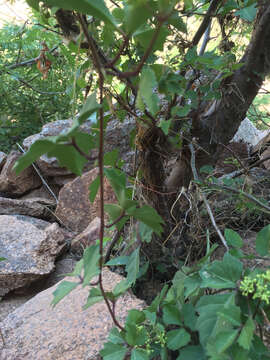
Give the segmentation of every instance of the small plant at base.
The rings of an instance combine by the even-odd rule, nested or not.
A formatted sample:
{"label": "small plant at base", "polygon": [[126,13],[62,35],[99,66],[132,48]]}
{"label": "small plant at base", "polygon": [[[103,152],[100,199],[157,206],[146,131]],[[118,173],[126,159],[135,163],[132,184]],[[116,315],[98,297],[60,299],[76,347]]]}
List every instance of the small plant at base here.
{"label": "small plant at base", "polygon": [[242,281],[240,286],[240,290],[241,290],[243,295],[246,296],[252,295],[252,299],[258,299],[262,301],[265,301],[268,306],[270,302],[270,269],[265,272],[260,274],[257,274],[254,279],[250,276],[246,276]]}

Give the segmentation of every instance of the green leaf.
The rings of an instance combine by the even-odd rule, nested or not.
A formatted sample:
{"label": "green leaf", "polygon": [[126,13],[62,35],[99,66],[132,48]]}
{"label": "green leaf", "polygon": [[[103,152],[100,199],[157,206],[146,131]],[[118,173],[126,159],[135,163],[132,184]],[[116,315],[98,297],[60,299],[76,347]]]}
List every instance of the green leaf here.
{"label": "green leaf", "polygon": [[249,350],[251,346],[253,337],[254,336],[255,326],[254,320],[250,317],[249,317],[244,326],[237,341],[240,346],[247,350]]}
{"label": "green leaf", "polygon": [[161,294],[158,294],[152,302],[150,306],[147,309],[148,312],[151,312],[156,313],[159,308],[161,303],[163,302],[164,298],[165,297],[169,287],[167,286],[169,285],[165,285],[162,289],[160,293]]}
{"label": "green leaf", "polygon": [[181,117],[183,117],[187,116],[191,109],[191,105],[188,104],[184,106],[178,106],[174,107],[172,114],[173,116],[177,115]]}
{"label": "green leaf", "polygon": [[106,263],[106,266],[112,266],[127,265],[127,264],[129,261],[129,256],[121,256],[114,258],[110,260]]}
{"label": "green leaf", "polygon": [[131,360],[149,360],[150,358],[150,356],[147,351],[141,348],[136,348],[132,350],[131,355]]}
{"label": "green leaf", "polygon": [[139,232],[141,239],[142,242],[145,242],[150,243],[152,239],[153,229],[144,223],[143,222],[139,222]]}
{"label": "green leaf", "polygon": [[191,294],[195,292],[200,288],[202,281],[200,276],[198,275],[200,274],[195,273],[185,278],[184,281],[185,290],[184,292],[185,298],[188,298]]}
{"label": "green leaf", "polygon": [[235,326],[241,326],[241,310],[238,306],[232,305],[231,304],[228,308],[224,308],[220,310],[217,314],[221,317],[225,319]]}
{"label": "green leaf", "polygon": [[27,4],[35,10],[39,12],[40,8],[39,10],[39,4],[40,0],[26,0]]}
{"label": "green leaf", "polygon": [[177,358],[177,360],[206,360],[206,357],[203,349],[202,346],[198,345],[196,346],[192,345],[181,349],[180,355]]}
{"label": "green leaf", "polygon": [[142,95],[139,91],[137,94],[136,102],[136,106],[139,110],[144,111],[145,109],[145,105],[143,100]]}
{"label": "green leaf", "polygon": [[[89,134],[81,132],[77,130],[72,134],[74,135],[71,135],[75,141],[77,145],[80,149],[81,150],[87,154],[88,152],[89,154],[89,150],[93,149],[95,146],[93,136]],[[67,134],[69,137],[69,132]]]}
{"label": "green leaf", "polygon": [[112,10],[112,14],[118,23],[122,23],[124,18],[124,10],[121,8],[115,8]]}
{"label": "green leaf", "polygon": [[243,245],[243,241],[240,235],[236,232],[230,229],[225,229],[224,236],[225,234],[225,238],[228,244],[234,247],[241,248]]}
{"label": "green leaf", "polygon": [[[224,304],[228,301],[232,294],[219,294],[215,295],[205,295],[201,297],[196,306],[196,311],[200,314],[196,324],[196,328],[199,332],[201,344],[205,346],[209,338],[216,333],[216,327],[218,320],[218,312],[224,308]],[[224,319],[222,319],[223,330],[225,322]]]}
{"label": "green leaf", "polygon": [[177,300],[178,301],[183,305],[185,301],[184,292],[184,283],[187,276],[183,271],[180,270],[175,273],[172,283],[173,283],[173,286],[171,288],[173,291],[173,299]]}
{"label": "green leaf", "polygon": [[120,202],[123,196],[123,193],[125,193],[126,183],[126,177],[125,173],[120,170],[113,168],[104,168],[104,173],[107,178],[109,181],[116,195],[119,202]]}
{"label": "green leaf", "polygon": [[83,267],[83,259],[82,259],[80,260],[76,263],[76,264],[74,269],[72,273],[64,274],[67,276],[73,276],[71,277],[79,276],[81,275]]}
{"label": "green leaf", "polygon": [[127,279],[128,283],[133,284],[134,284],[137,278],[138,273],[139,273],[140,251],[140,247],[139,247],[135,250],[134,250],[130,256],[129,262],[128,263],[126,267],[127,275]]}
{"label": "green leaf", "polygon": [[89,198],[90,202],[92,202],[93,203],[96,197],[97,193],[99,189],[100,183],[100,176],[98,175],[95,180],[92,181],[89,187]]}
{"label": "green leaf", "polygon": [[242,360],[246,360],[250,358],[248,355],[249,355],[249,352],[246,350],[245,350],[236,343],[233,343],[231,347],[228,352],[230,355],[232,360],[233,359]]}
{"label": "green leaf", "polygon": [[95,112],[102,106],[96,102],[96,94],[95,92],[89,96],[86,100],[81,111],[80,112],[78,119],[78,122],[80,125],[86,120]]}
{"label": "green leaf", "polygon": [[97,303],[104,300],[103,296],[102,295],[101,290],[98,288],[92,288],[89,293],[86,304],[83,306],[83,310],[85,310],[90,307],[96,303]]}
{"label": "green leaf", "polygon": [[126,319],[126,323],[139,324],[145,321],[145,315],[143,311],[140,311],[136,309],[132,309],[128,311],[128,315]]}
{"label": "green leaf", "polygon": [[188,344],[191,338],[190,334],[185,330],[182,327],[181,329],[173,330],[169,331],[167,334],[167,344],[168,348],[172,350],[176,350]]}
{"label": "green leaf", "polygon": [[[77,175],[81,175],[82,173],[83,168],[87,161],[87,159],[79,154],[77,150],[72,146],[68,146],[65,144],[56,144],[51,150],[47,152],[47,156],[50,157],[55,157],[58,159],[60,166],[68,168],[73,173]],[[56,137],[60,139],[62,137]]]}
{"label": "green leaf", "polygon": [[240,18],[241,18],[252,23],[255,18],[257,10],[256,5],[256,3],[255,3],[250,6],[246,7],[235,12],[235,16],[240,16]]}
{"label": "green leaf", "polygon": [[62,281],[57,287],[53,294],[54,297],[52,303],[51,301],[51,305],[55,306],[58,303],[67,295],[79,285],[81,283],[70,282],[66,281]]}
{"label": "green leaf", "polygon": [[233,330],[232,329],[218,333],[214,340],[215,346],[219,354],[223,353],[226,350],[232,345],[238,334],[239,330]]}
{"label": "green leaf", "polygon": [[228,358],[227,354],[222,353],[220,354],[217,350],[215,345],[215,341],[212,339],[210,339],[206,346],[207,355],[208,355],[207,359],[214,360],[230,360],[232,359]]}
{"label": "green leaf", "polygon": [[0,257],[0,261],[3,261],[8,260],[6,258],[2,257]]}
{"label": "green leaf", "polygon": [[144,205],[140,208],[131,208],[126,211],[128,215],[134,216],[137,219],[141,221],[150,227],[155,232],[159,235],[163,232],[162,225],[164,222],[163,220],[157,212],[156,210],[151,207],[147,205]]}
{"label": "green leaf", "polygon": [[82,13],[91,15],[94,17],[109,23],[117,28],[117,24],[115,20],[106,6],[104,0],[79,0],[81,1],[73,0],[46,0],[42,1],[47,5],[52,6],[57,6],[64,9],[81,12]]}
{"label": "green leaf", "polygon": [[257,253],[261,255],[261,256],[265,256],[270,254],[270,225],[268,225],[258,232],[256,239],[256,249]]}
{"label": "green leaf", "polygon": [[117,149],[115,149],[109,152],[106,152],[104,155],[104,166],[115,166],[116,163],[118,159],[119,155],[119,150]]}
{"label": "green leaf", "polygon": [[115,344],[124,344],[124,339],[122,333],[119,332],[118,328],[115,327],[111,329],[108,337],[109,341]]}
{"label": "green leaf", "polygon": [[194,306],[190,303],[184,303],[182,308],[181,310],[181,314],[182,314],[185,326],[194,331],[196,330],[196,327],[197,317]]}
{"label": "green leaf", "polygon": [[141,96],[144,100],[150,112],[154,115],[156,114],[159,109],[159,99],[158,95],[154,92],[157,88],[158,86],[154,71],[150,67],[146,66],[144,66],[141,76],[139,86],[139,96]]}
{"label": "green leaf", "polygon": [[139,271],[137,275],[137,279],[138,279],[146,274],[148,270],[149,266],[149,261],[146,261],[139,269]]}
{"label": "green leaf", "polygon": [[184,33],[187,33],[187,27],[185,23],[181,17],[180,17],[178,12],[176,11],[174,11],[168,20],[168,23],[172,25],[178,30]]}
{"label": "green leaf", "polygon": [[172,10],[175,5],[176,5],[178,1],[176,0],[169,1],[167,0],[158,0],[158,9],[160,13],[165,13],[169,14]]}
{"label": "green leaf", "polygon": [[22,171],[29,166],[41,156],[55,147],[55,137],[47,139],[39,140],[38,140],[33,143],[28,151],[22,156],[17,160],[13,168],[15,171],[17,175]]}
{"label": "green leaf", "polygon": [[205,165],[200,168],[200,173],[203,173],[210,174],[214,171],[214,167],[210,165]]}
{"label": "green leaf", "polygon": [[[254,335],[253,345],[250,351],[251,357],[251,359],[269,360],[270,359],[269,354],[269,347],[266,347],[261,339],[255,334]],[[260,357],[257,356],[259,355]]]}
{"label": "green leaf", "polygon": [[172,120],[170,119],[168,120],[161,120],[159,126],[161,128],[165,135],[168,135],[171,123]]}
{"label": "green leaf", "polygon": [[142,326],[139,326],[136,324],[128,322],[128,323],[125,324],[125,328],[126,332],[125,335],[125,339],[129,345],[134,346],[141,346],[145,344],[147,340],[148,336],[148,333],[145,327],[141,325]]}
{"label": "green leaf", "polygon": [[134,2],[124,8],[125,15],[124,19],[124,23],[128,33],[134,33],[141,25],[145,23],[147,19],[153,16],[154,11],[153,7],[149,4],[149,0],[145,1],[146,0],[142,1]]}
{"label": "green leaf", "polygon": [[128,279],[125,279],[123,280],[114,287],[113,292],[114,296],[118,296],[125,292],[126,292],[126,290],[130,288],[132,284],[128,281],[126,280]]}
{"label": "green leaf", "polygon": [[109,342],[104,344],[104,348],[100,351],[100,355],[101,355],[103,360],[123,360],[128,350],[124,345],[116,344]]}
{"label": "green leaf", "polygon": [[83,286],[89,285],[89,283],[94,276],[98,275],[100,271],[99,268],[98,264],[100,256],[99,251],[99,245],[93,245],[91,246],[86,248],[83,255],[84,276]]}
{"label": "green leaf", "polygon": [[112,221],[116,220],[121,214],[122,214],[123,210],[118,204],[105,204],[104,207],[105,211],[109,214]]}
{"label": "green leaf", "polygon": [[185,10],[191,10],[189,9],[193,8],[193,0],[184,0]]}
{"label": "green leaf", "polygon": [[225,288],[236,288],[236,283],[241,277],[243,268],[243,264],[237,259],[228,253],[226,253],[222,261],[215,261],[208,266],[204,267],[200,272],[200,275],[203,281],[202,282],[201,287],[209,287],[218,289]]}
{"label": "green leaf", "polygon": [[[134,38],[141,44],[145,51],[148,48],[153,37],[155,32],[155,29],[148,27],[144,26],[146,27],[140,27],[134,34]],[[153,52],[157,50],[163,51],[163,46],[166,39],[169,34],[169,32],[166,28],[162,27],[159,32],[157,39],[153,47]]]}
{"label": "green leaf", "polygon": [[182,325],[182,317],[177,305],[172,304],[168,304],[163,307],[163,315],[162,317],[165,324],[168,325],[174,324],[175,325]]}

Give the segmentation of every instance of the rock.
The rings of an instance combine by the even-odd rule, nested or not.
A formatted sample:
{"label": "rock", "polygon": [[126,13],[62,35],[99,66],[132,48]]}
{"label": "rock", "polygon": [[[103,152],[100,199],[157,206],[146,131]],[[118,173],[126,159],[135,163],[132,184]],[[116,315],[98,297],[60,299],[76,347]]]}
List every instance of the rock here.
{"label": "rock", "polygon": [[100,225],[100,218],[96,216],[86,228],[83,232],[76,236],[71,242],[71,249],[72,251],[77,253],[78,252],[82,253],[85,248],[91,245],[95,244],[96,240],[99,239]]}
{"label": "rock", "polygon": [[[56,215],[68,229],[77,233],[84,231],[89,224],[94,218],[99,216],[100,199],[99,192],[93,204],[89,199],[89,186],[98,175],[98,168],[95,168],[72,181],[67,184],[60,190],[57,208],[55,213]],[[116,199],[113,191],[107,179],[105,177],[104,186],[104,203],[115,203]]]}
{"label": "rock", "polygon": [[[131,171],[131,167],[134,151],[130,149],[130,133],[135,126],[135,122],[133,118],[127,117],[122,123],[118,119],[110,121],[107,126],[105,137],[105,153],[112,151],[114,149],[118,149],[120,158],[124,160],[124,169],[127,171]],[[68,119],[66,120],[60,120],[53,122],[44,125],[40,133],[30,136],[24,140],[23,145],[27,151],[33,143],[38,140],[43,139],[49,136],[55,136],[64,133],[69,130],[72,124],[72,119]],[[36,162],[43,176],[51,176],[60,177],[69,175],[72,173],[67,169],[59,166],[57,159],[53,157],[49,159],[46,155],[42,155]],[[86,165],[83,172],[90,170],[94,166],[94,162],[97,160],[98,154],[98,150],[94,149],[90,153],[91,159]],[[90,133],[93,123],[91,120],[87,120],[81,127],[82,132]]]}
{"label": "rock", "polygon": [[270,168],[270,147],[268,147],[262,154],[260,157],[260,159],[264,159],[269,158],[268,160],[264,161],[263,165],[268,171]]}
{"label": "rock", "polygon": [[56,185],[60,187],[64,186],[65,185],[69,182],[74,180],[76,177],[76,175],[64,175],[60,176],[55,176],[50,178],[50,184]]}
{"label": "rock", "polygon": [[265,131],[258,130],[248,118],[245,118],[241,123],[238,129],[238,130],[231,141],[234,142],[242,142],[247,143],[250,147],[255,145],[266,135]]}
{"label": "rock", "polygon": [[55,205],[54,201],[39,199],[41,198],[31,199],[32,200],[13,199],[0,197],[0,215],[25,215],[33,217],[40,218],[46,220],[50,220],[55,219],[53,214],[53,210]]}
{"label": "rock", "polygon": [[20,215],[0,215],[0,246],[1,256],[8,260],[0,262],[0,297],[12,290],[27,286],[33,282],[51,273],[54,269],[54,262],[56,258],[62,251],[66,244],[65,238],[65,234],[56,223],[51,224],[42,220]]}
{"label": "rock", "polygon": [[10,194],[13,196],[17,195],[21,195],[32,189],[34,189],[42,185],[40,179],[31,166],[21,172],[18,176],[13,170],[13,167],[15,163],[21,155],[21,154],[13,150],[8,156],[0,174],[0,192],[6,194]]}
{"label": "rock", "polygon": [[[3,298],[1,299],[0,314],[0,322],[4,320],[8,315],[10,313],[11,313],[17,308],[22,305],[36,295],[36,294],[33,295],[29,293],[27,294],[18,294],[10,293]],[[2,343],[0,339],[0,353],[2,348]],[[1,340],[1,336],[0,334],[0,338]],[[1,359],[1,355],[0,355],[0,359]]]}
{"label": "rock", "polygon": [[[0,324],[1,330],[5,343],[1,351],[1,360],[31,360],[35,359],[42,360],[95,360],[99,358],[98,354],[107,338],[113,323],[104,301],[98,303],[83,311],[82,306],[86,304],[89,288],[79,286],[67,296],[54,308],[50,305],[53,298],[52,294],[58,285],[56,285],[39,294],[7,316]],[[129,309],[135,308],[142,309],[144,305],[142,301],[135,298],[129,293],[126,293],[117,300],[116,305],[116,314],[119,321],[122,325]],[[105,269],[103,277],[103,284],[106,291],[110,291],[118,282],[122,280],[120,276]],[[66,281],[75,281],[69,277]]]}
{"label": "rock", "polygon": [[[56,136],[67,132],[72,125],[73,122],[72,119],[67,119],[65,120],[58,120],[44,125],[40,133],[30,136],[25,139],[23,143],[24,147],[27,151],[35,141],[43,139],[49,136]],[[36,162],[43,176],[63,176],[71,174],[70,170],[59,166],[58,160],[54,157],[49,158],[47,155],[42,155]],[[82,130],[85,132],[90,132],[91,128],[91,121],[86,121],[82,126]]]}
{"label": "rock", "polygon": [[66,253],[62,255],[61,255],[59,259],[56,260],[55,264],[55,268],[53,272],[49,274],[49,276],[42,283],[42,289],[39,289],[39,292],[48,288],[54,285],[64,279],[68,273],[72,273],[77,262],[74,257],[69,254],[70,253]]}
{"label": "rock", "polygon": [[6,161],[7,156],[4,152],[0,151],[0,172],[3,167]]}
{"label": "rock", "polygon": [[123,170],[133,174],[133,160],[135,152],[131,149],[130,144],[130,136],[131,132],[135,127],[135,122],[134,118],[130,117],[126,117],[121,123],[118,119],[110,121],[107,126],[105,138],[105,153],[109,152],[115,149],[119,149],[119,158],[124,161]]}
{"label": "rock", "polygon": [[40,199],[44,201],[44,202],[48,202],[50,203],[52,202],[56,204],[56,202],[60,189],[60,187],[56,185],[52,184],[49,184],[49,186],[54,195],[54,197],[51,193],[45,186],[43,186],[37,189],[35,189],[26,194],[22,196],[20,196],[20,200],[25,200]]}
{"label": "rock", "polygon": [[[55,265],[55,270],[49,274],[47,278],[41,279],[39,281],[32,284],[26,289],[22,292],[17,291],[17,293],[12,292],[8,294],[1,299],[0,314],[0,322],[4,320],[8,315],[10,313],[14,311],[18,307],[22,305],[39,293],[61,281],[67,274],[73,272],[76,262],[76,260],[67,253],[56,260]],[[0,353],[2,345],[0,339]]]}
{"label": "rock", "polygon": [[258,152],[261,153],[265,150],[270,143],[270,132],[266,132],[268,133],[254,146],[252,151],[253,153],[253,154]]}

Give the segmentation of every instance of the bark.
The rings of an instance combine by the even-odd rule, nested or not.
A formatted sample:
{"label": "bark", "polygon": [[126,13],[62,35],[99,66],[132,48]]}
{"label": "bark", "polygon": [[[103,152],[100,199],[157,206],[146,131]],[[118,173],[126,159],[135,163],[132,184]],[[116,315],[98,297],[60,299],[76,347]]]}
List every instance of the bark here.
{"label": "bark", "polygon": [[[207,111],[201,113],[197,112],[193,114],[191,135],[191,139],[195,139],[196,155],[196,165],[198,170],[202,165],[210,164],[214,165],[217,161],[222,148],[221,144],[227,145],[237,131],[249,108],[257,94],[265,78],[270,72],[270,4],[265,2],[258,10],[258,12],[251,41],[244,55],[240,61],[245,64],[230,77],[226,79],[221,87],[222,96],[221,100],[215,100],[208,109]],[[174,171],[177,175],[177,179],[171,175],[167,182],[169,189],[173,189],[188,184],[191,179],[191,170],[186,168],[190,161],[190,153],[187,145],[183,151]]]}
{"label": "bark", "polygon": [[[259,90],[264,80],[266,75],[270,73],[270,5],[267,5],[254,31],[250,44],[240,62],[245,64],[240,69],[235,72],[233,76],[226,80],[222,89],[222,100],[218,103],[213,104],[212,113],[204,114],[200,117],[198,126],[195,125],[193,136],[199,135],[200,143],[206,146],[206,150],[214,154],[213,146],[220,143],[227,144],[232,138],[236,132],[241,122],[245,117],[248,110]],[[199,131],[202,131],[205,136],[200,136]],[[204,137],[208,135],[208,139]]]}

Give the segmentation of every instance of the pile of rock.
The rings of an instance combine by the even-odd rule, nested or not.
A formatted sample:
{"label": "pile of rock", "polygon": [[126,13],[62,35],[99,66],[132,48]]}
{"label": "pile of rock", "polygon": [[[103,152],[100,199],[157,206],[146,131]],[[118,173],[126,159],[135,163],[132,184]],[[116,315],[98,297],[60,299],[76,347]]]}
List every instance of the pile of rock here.
{"label": "pile of rock", "polygon": [[[95,305],[95,309],[90,308],[85,314],[81,310],[86,301],[88,289],[79,288],[58,306],[54,310],[50,305],[55,287],[50,287],[73,270],[75,261],[73,256],[65,254],[69,248],[73,252],[82,252],[82,248],[95,243],[99,236],[100,221],[99,216],[100,199],[98,195],[92,205],[89,200],[89,186],[99,173],[95,165],[98,152],[93,152],[91,160],[87,164],[81,177],[74,176],[68,169],[60,167],[56,159],[43,156],[36,161],[36,166],[42,176],[40,177],[32,166],[24,170],[17,176],[13,170],[13,166],[20,156],[20,152],[13,151],[9,155],[0,152],[0,256],[8,259],[0,262],[0,296],[4,296],[0,306],[0,327],[3,337],[0,336],[0,345],[1,359],[83,359],[95,359],[105,340],[112,324],[103,302]],[[120,143],[120,156],[130,165],[133,154],[129,148],[129,134],[133,126],[132,120],[127,120],[119,126],[119,121],[111,121],[106,136],[106,152],[113,150]],[[37,140],[65,132],[72,125],[72,120],[61,120],[45,125],[39,134],[33,135],[24,140],[23,146],[26,151]],[[119,317],[123,322],[128,309],[141,306],[142,302],[127,295],[119,300]],[[122,278],[105,270],[104,275],[104,285],[111,288]],[[24,294],[25,301],[40,291],[40,293],[8,315],[16,306],[14,300],[19,292]],[[105,179],[105,203],[115,202],[115,196],[109,184]],[[91,131],[91,124],[87,122],[83,125],[83,131]],[[24,301],[17,301],[20,306]],[[1,312],[1,304],[5,310]]]}
{"label": "pile of rock", "polygon": [[[93,151],[82,176],[76,177],[67,169],[59,166],[57,159],[43,155],[36,163],[42,178],[31,165],[17,176],[13,170],[13,166],[22,153],[13,151],[7,155],[0,151],[0,257],[4,257],[8,260],[0,262],[0,296],[5,296],[0,305],[0,329],[3,335],[0,339],[1,360],[24,359],[97,359],[97,354],[103,343],[112,324],[104,303],[97,304],[85,313],[81,311],[87,296],[87,289],[78,287],[74,293],[66,298],[53,310],[50,305],[57,281],[64,278],[64,274],[72,271],[75,258],[63,255],[67,249],[77,252],[96,242],[99,236],[100,223],[99,216],[100,200],[98,195],[92,204],[89,200],[89,186],[99,173],[95,166],[97,152]],[[134,152],[130,150],[129,135],[134,126],[134,119],[128,118],[122,123],[113,120],[109,122],[106,133],[105,148],[106,153],[116,148],[120,151],[118,156],[124,160],[126,170],[130,171]],[[23,146],[26,151],[37,140],[61,134],[69,129],[73,120],[62,120],[46,124],[40,133],[31,136],[24,140]],[[263,158],[269,149],[270,135],[258,133],[252,127],[253,136],[247,138],[250,152],[255,151]],[[14,310],[13,291],[28,291],[34,295],[41,290],[42,292],[8,315],[10,310],[7,304],[10,300]],[[118,313],[121,321],[123,321],[129,308],[140,307],[144,304],[129,295],[126,295],[119,300]],[[111,289],[121,278],[117,275],[105,270],[104,277],[105,288]],[[106,203],[116,202],[115,196],[108,182],[105,179],[104,198]],[[250,122],[245,121],[234,140],[244,140],[246,127],[250,128]],[[91,122],[86,122],[83,126],[83,131],[91,132]],[[5,304],[5,314],[1,313],[1,304]],[[270,161],[264,165],[270,168]],[[29,294],[24,298],[29,299]]]}

